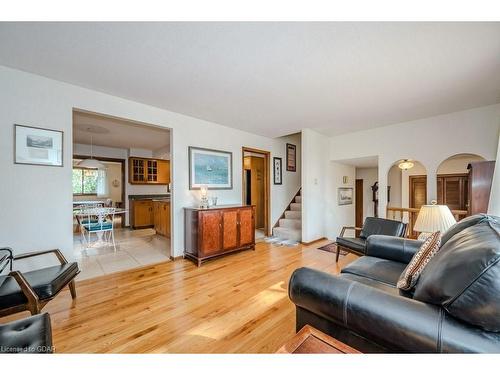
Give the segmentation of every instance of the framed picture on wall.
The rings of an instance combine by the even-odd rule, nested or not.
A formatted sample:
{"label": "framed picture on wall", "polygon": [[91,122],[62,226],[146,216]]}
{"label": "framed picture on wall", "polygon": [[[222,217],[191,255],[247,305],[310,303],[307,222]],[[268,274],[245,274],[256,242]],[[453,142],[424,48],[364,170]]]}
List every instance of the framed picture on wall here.
{"label": "framed picture on wall", "polygon": [[14,164],[21,164],[63,167],[63,131],[14,124]]}
{"label": "framed picture on wall", "polygon": [[282,158],[277,157],[273,157],[273,176],[274,184],[277,185],[281,185],[282,183]]}
{"label": "framed picture on wall", "polygon": [[287,143],[286,146],[286,155],[287,171],[296,172],[296,145],[291,144]]}
{"label": "framed picture on wall", "polygon": [[208,149],[193,147],[188,147],[189,157],[189,190],[200,189],[201,185],[205,185],[210,189],[233,189],[232,178],[232,153],[230,152]]}
{"label": "framed picture on wall", "polygon": [[338,189],[338,205],[351,205],[353,202],[353,188],[351,187],[347,188],[343,187],[339,188]]}

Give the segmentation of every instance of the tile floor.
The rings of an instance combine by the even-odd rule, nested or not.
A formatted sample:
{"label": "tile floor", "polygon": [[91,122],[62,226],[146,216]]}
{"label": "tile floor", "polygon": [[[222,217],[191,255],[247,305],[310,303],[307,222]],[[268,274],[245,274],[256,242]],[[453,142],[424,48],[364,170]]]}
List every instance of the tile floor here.
{"label": "tile floor", "polygon": [[154,229],[148,229],[132,230],[125,228],[115,229],[116,254],[112,246],[107,246],[85,249],[83,247],[80,240],[80,234],[74,234],[74,249],[75,257],[78,261],[81,272],[78,276],[76,280],[82,280],[152,264],[170,260],[170,239],[162,236],[156,235]]}

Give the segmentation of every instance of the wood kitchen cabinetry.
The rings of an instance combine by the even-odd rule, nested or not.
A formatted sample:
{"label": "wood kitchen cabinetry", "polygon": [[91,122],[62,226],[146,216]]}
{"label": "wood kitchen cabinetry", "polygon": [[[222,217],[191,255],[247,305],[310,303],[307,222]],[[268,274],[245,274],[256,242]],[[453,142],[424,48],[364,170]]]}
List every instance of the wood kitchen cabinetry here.
{"label": "wood kitchen cabinetry", "polygon": [[152,184],[161,185],[170,183],[170,161],[168,160],[131,157],[129,159],[129,182],[132,184]]}
{"label": "wood kitchen cabinetry", "polygon": [[170,201],[166,201],[160,200],[162,201],[153,201],[154,223],[154,228],[157,234],[165,236],[170,238],[170,225],[171,227],[170,218]]}
{"label": "wood kitchen cabinetry", "polygon": [[131,200],[130,211],[130,224],[133,229],[151,227],[154,225],[153,201],[151,199],[147,200]]}
{"label": "wood kitchen cabinetry", "polygon": [[184,256],[196,262],[199,267],[204,260],[218,256],[245,249],[255,248],[255,206],[220,206],[207,209],[189,208],[185,208],[185,249]]}

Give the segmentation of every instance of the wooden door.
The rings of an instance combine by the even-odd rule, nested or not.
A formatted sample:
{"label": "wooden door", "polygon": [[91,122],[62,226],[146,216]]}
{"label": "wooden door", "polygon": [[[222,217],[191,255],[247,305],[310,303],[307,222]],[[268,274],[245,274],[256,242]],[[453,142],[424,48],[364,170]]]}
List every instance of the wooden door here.
{"label": "wooden door", "polygon": [[469,182],[469,214],[472,215],[480,213],[486,213],[488,208],[491,191],[493,177],[495,166],[495,161],[483,161],[479,162],[474,162],[470,163],[468,180]]}
{"label": "wooden door", "polygon": [[153,201],[134,201],[134,227],[142,227],[151,226],[154,224]]}
{"label": "wooden door", "polygon": [[255,225],[254,210],[252,206],[247,208],[241,208],[237,211],[239,211],[239,245],[240,247],[249,245],[254,243],[255,235]]}
{"label": "wooden door", "polygon": [[420,208],[421,206],[426,204],[427,200],[426,188],[427,182],[426,176],[409,176],[409,185],[410,191],[409,202],[410,208]]}
{"label": "wooden door", "polygon": [[[358,227],[362,227],[363,223],[363,204],[364,206],[363,199],[363,179],[356,179],[355,182],[355,226]],[[360,231],[356,231],[356,237],[358,237]]]}
{"label": "wooden door", "polygon": [[228,250],[233,249],[238,247],[238,208],[233,210],[223,210],[222,213],[223,237],[223,250]]}
{"label": "wooden door", "polygon": [[466,210],[468,202],[468,174],[457,174],[455,175],[438,175],[437,180],[438,197],[437,198],[438,204],[443,204],[448,206],[452,210]]}
{"label": "wooden door", "polygon": [[221,251],[222,247],[222,223],[221,212],[218,210],[212,210],[208,211],[199,211],[199,237],[200,235],[199,245],[200,249],[204,256],[215,254]]}

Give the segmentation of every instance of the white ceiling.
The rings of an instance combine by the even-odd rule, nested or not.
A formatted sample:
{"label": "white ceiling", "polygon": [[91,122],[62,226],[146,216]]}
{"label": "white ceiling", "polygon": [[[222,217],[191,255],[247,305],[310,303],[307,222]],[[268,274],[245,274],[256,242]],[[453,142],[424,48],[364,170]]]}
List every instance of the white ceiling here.
{"label": "white ceiling", "polygon": [[137,148],[155,151],[169,146],[170,140],[170,135],[168,130],[125,120],[88,113],[75,111],[73,114],[73,143],[90,144],[92,139],[92,143],[95,145],[127,149],[132,148]]}
{"label": "white ceiling", "polygon": [[500,102],[500,23],[296,23],[0,23],[0,64],[16,68],[233,127],[268,136],[278,136],[294,133],[308,126],[331,136]]}
{"label": "white ceiling", "polygon": [[348,159],[336,160],[336,162],[347,165],[353,166],[357,168],[378,168],[378,156],[367,156],[369,157],[364,157]]}

